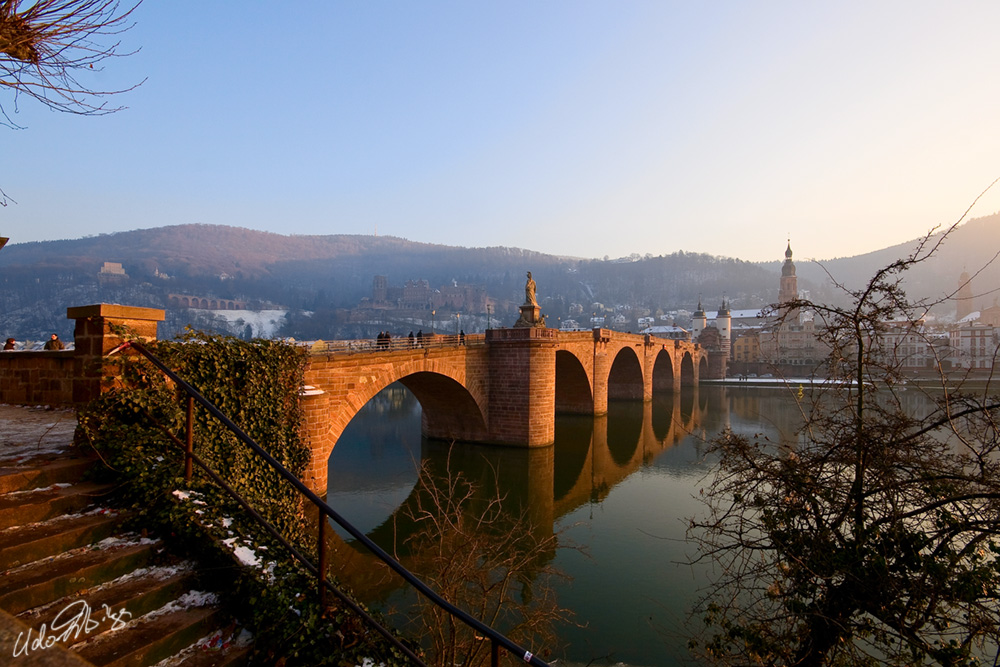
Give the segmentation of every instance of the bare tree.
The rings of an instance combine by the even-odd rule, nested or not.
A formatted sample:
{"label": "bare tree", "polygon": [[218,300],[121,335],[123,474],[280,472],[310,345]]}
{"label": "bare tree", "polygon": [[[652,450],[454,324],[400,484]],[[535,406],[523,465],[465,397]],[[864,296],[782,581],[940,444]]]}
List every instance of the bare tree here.
{"label": "bare tree", "polygon": [[[126,88],[105,90],[91,87],[82,81],[82,75],[98,70],[106,59],[130,55],[134,52],[120,52],[120,42],[116,37],[133,27],[130,16],[142,0],[123,5],[117,0],[36,0],[30,3],[19,0],[0,0],[0,86],[14,90],[13,108],[16,112],[19,96],[25,95],[54,110],[80,115],[102,115],[119,111],[123,107],[107,105],[107,97],[135,89],[141,82]],[[10,115],[11,109],[0,102],[0,123],[11,128],[19,128]],[[0,189],[0,206],[12,200]]]}
{"label": "bare tree", "polygon": [[710,446],[720,462],[705,493],[707,514],[690,523],[689,536],[699,545],[699,558],[713,562],[717,576],[698,610],[704,630],[691,644],[708,661],[723,664],[801,665],[938,663],[944,665],[973,664],[985,657],[995,660],[1000,648],[1000,427],[995,420],[1000,401],[990,397],[990,384],[974,393],[961,393],[940,382],[923,414],[914,414],[904,391],[899,358],[880,344],[886,321],[914,321],[932,304],[907,300],[902,283],[906,270],[930,258],[958,223],[940,235],[927,234],[910,255],[882,268],[861,289],[847,290],[852,304],[841,308],[799,299],[779,307],[786,312],[811,309],[823,323],[822,334],[831,352],[829,367],[838,383],[798,396],[804,422],[795,446],[779,446],[765,439],[724,432]]}
{"label": "bare tree", "polygon": [[[407,536],[396,547],[397,558],[403,549],[417,574],[446,599],[487,624],[498,628],[514,641],[529,646],[551,647],[555,623],[568,621],[572,613],[558,605],[551,579],[564,576],[553,568],[550,561],[559,547],[558,534],[536,530],[525,516],[509,507],[500,492],[490,493],[452,468],[450,454],[444,471],[435,472],[423,464],[414,503],[406,507],[402,518],[407,524]],[[429,665],[477,665],[490,664],[490,642],[476,636],[472,630],[435,605],[421,598],[410,615],[411,624],[428,650]]]}

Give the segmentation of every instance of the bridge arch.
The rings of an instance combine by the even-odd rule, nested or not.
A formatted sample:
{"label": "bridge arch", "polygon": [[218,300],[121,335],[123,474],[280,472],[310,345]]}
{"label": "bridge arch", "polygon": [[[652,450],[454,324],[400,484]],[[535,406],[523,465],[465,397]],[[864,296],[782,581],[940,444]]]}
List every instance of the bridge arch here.
{"label": "bridge arch", "polygon": [[662,350],[656,354],[652,371],[652,389],[653,393],[664,393],[673,391],[675,378],[673,366],[673,360],[671,354],[666,350]]}
{"label": "bridge arch", "polygon": [[487,428],[483,411],[474,398],[461,382],[447,376],[433,372],[422,371],[400,378],[399,382],[412,392],[422,407],[422,430],[427,436],[442,439],[468,441],[484,437]]}
{"label": "bridge arch", "polygon": [[607,383],[609,399],[629,399],[642,400],[644,396],[643,374],[641,362],[632,347],[622,347],[616,355],[610,370]]}
{"label": "bridge arch", "polygon": [[681,386],[693,386],[696,381],[694,370],[694,362],[692,358],[691,353],[686,351],[683,356],[681,362]]}
{"label": "bridge arch", "polygon": [[407,352],[408,357],[400,358],[401,352],[380,356],[377,365],[367,365],[372,359],[352,358],[344,365],[333,357],[312,357],[307,369],[306,384],[313,388],[310,398],[305,398],[306,432],[313,454],[309,473],[316,491],[326,489],[326,465],[339,438],[355,415],[376,395],[391,384],[398,382],[411,391],[422,406],[422,430],[428,437],[445,439],[482,441],[487,438],[485,403],[487,399],[481,385],[476,383],[466,388],[464,356],[452,362]]}
{"label": "bridge arch", "polygon": [[557,350],[555,356],[555,412],[560,413],[585,414],[593,414],[594,408],[594,398],[592,388],[592,380],[583,364],[574,353],[564,350]]}
{"label": "bridge arch", "polygon": [[701,355],[698,365],[698,377],[708,377],[709,375],[708,359],[707,355]]}

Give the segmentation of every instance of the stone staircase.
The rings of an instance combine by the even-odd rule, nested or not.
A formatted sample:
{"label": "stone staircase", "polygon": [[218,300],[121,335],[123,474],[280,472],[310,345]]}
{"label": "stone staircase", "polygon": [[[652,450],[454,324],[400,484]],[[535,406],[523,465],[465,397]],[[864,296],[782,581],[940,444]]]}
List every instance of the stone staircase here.
{"label": "stone staircase", "polygon": [[161,541],[149,535],[126,532],[122,526],[127,516],[103,504],[112,487],[84,481],[84,474],[94,463],[69,449],[32,456],[5,447],[0,438],[0,664],[124,666],[223,666],[247,664],[251,648],[248,636],[222,610],[215,595],[204,590],[196,565],[173,556]]}

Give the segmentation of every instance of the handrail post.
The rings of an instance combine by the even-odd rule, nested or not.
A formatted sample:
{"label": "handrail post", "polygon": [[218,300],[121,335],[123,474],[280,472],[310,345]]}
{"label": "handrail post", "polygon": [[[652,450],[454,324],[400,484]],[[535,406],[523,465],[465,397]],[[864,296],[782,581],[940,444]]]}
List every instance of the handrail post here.
{"label": "handrail post", "polygon": [[325,615],[327,607],[326,602],[327,593],[326,588],[326,581],[328,565],[328,560],[327,547],[325,537],[327,518],[321,507],[316,509],[319,509],[318,516],[319,521],[318,532],[318,582],[321,614]]}
{"label": "handrail post", "polygon": [[193,425],[194,403],[194,397],[189,395],[187,400],[186,423],[185,463],[185,470],[184,475],[185,483],[189,483],[193,473],[193,464],[192,460],[193,448]]}
{"label": "handrail post", "polygon": [[495,639],[491,639],[491,667],[498,667],[499,663],[499,649],[500,647],[498,643]]}

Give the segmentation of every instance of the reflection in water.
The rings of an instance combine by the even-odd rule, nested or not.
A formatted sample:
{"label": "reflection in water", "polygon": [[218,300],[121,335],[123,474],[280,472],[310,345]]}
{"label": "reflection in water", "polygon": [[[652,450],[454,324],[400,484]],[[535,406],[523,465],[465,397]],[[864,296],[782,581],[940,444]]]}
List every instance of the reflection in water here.
{"label": "reflection in water", "polygon": [[566,415],[558,417],[555,425],[554,464],[555,476],[553,485],[555,502],[559,502],[567,495],[584,472],[584,466],[588,463],[594,428],[594,420],[592,416],[578,415]]}
{"label": "reflection in water", "polygon": [[[568,626],[558,630],[563,646],[554,650],[564,661],[601,664],[601,658],[633,665],[676,665],[687,661],[685,616],[704,580],[697,570],[687,565],[686,520],[702,511],[697,496],[711,467],[704,461],[704,441],[725,427],[749,435],[760,434],[777,443],[794,445],[802,419],[795,391],[784,388],[706,387],[686,389],[678,395],[657,396],[652,402],[612,401],[605,416],[558,415],[553,448],[493,447],[420,440],[420,406],[407,390],[396,384],[377,396],[349,425],[330,458],[330,505],[388,550],[416,528],[401,518],[415,508],[420,464],[440,472],[449,465],[478,486],[481,504],[496,494],[508,498],[507,509],[528,514],[535,538],[556,535],[562,544],[580,545],[588,554],[564,548],[551,555],[553,565],[573,579],[557,588],[559,605],[572,609],[583,628]],[[336,548],[339,576],[358,591],[367,590],[371,600],[401,600],[394,578],[385,577],[370,557],[341,542]]]}
{"label": "reflection in water", "polygon": [[[413,395],[401,385],[392,385],[375,396],[351,423],[340,438],[330,459],[327,502],[366,534],[386,519],[409,495],[417,480],[417,471],[421,458],[421,409]],[[335,530],[344,538],[349,535],[336,525]]]}
{"label": "reflection in water", "polygon": [[608,402],[607,427],[607,447],[613,461],[620,466],[625,466],[632,460],[635,452],[641,441],[643,425],[643,402],[631,400],[627,401],[619,400],[613,400]]}

